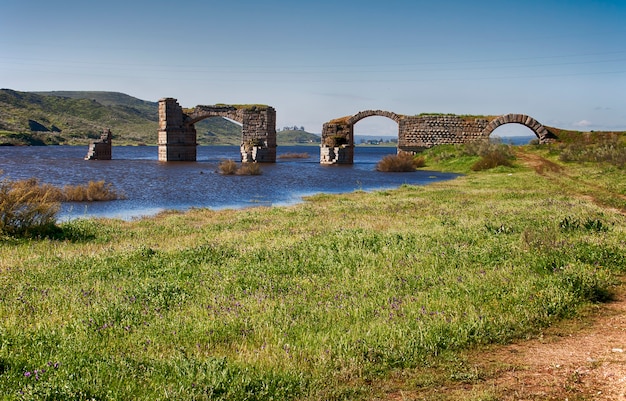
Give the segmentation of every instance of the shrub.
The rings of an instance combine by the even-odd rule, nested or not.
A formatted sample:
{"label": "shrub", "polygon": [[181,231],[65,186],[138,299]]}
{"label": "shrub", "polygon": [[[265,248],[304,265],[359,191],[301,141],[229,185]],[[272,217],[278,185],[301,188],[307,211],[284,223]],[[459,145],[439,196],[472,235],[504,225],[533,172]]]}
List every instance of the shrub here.
{"label": "shrub", "polygon": [[481,141],[476,141],[465,144],[463,151],[463,154],[471,156],[479,156],[482,158],[471,166],[471,170],[475,171],[479,171],[494,168],[500,166],[511,166],[514,158],[512,150],[510,145],[503,144],[500,140],[485,140]]}
{"label": "shrub", "polygon": [[95,181],[89,181],[87,185],[80,185],[74,186],[68,185],[64,186],[61,195],[61,201],[72,201],[76,202],[91,201],[107,201],[125,198],[124,196],[113,189],[112,184],[108,183],[108,184],[103,181],[93,182]]}
{"label": "shrub", "polygon": [[56,199],[59,195],[59,190],[49,185],[41,184],[35,179],[22,180],[13,182],[3,178],[0,182],[0,233],[8,235],[26,235],[38,233],[55,224],[60,205]]}
{"label": "shrub", "polygon": [[222,175],[258,175],[262,174],[260,166],[256,163],[244,163],[239,167],[235,161],[231,160],[225,160],[220,163],[218,167],[219,171]]}
{"label": "shrub", "polygon": [[237,170],[236,174],[239,175],[261,175],[261,170],[259,164],[255,163],[242,163],[241,167]]}
{"label": "shrub", "polygon": [[377,163],[376,168],[377,171],[386,172],[410,172],[415,171],[417,167],[422,167],[425,165],[425,161],[423,157],[415,157],[412,155],[407,153],[403,153],[398,155],[387,155],[382,160]]}
{"label": "shrub", "polygon": [[220,162],[218,166],[219,172],[224,175],[234,175],[237,171],[238,167],[236,163],[232,160],[225,160],[221,162]]}
{"label": "shrub", "polygon": [[479,160],[471,166],[471,170],[476,171],[480,171],[489,169],[494,168],[500,166],[510,166],[512,165],[510,157],[504,153],[494,150],[485,155]]}

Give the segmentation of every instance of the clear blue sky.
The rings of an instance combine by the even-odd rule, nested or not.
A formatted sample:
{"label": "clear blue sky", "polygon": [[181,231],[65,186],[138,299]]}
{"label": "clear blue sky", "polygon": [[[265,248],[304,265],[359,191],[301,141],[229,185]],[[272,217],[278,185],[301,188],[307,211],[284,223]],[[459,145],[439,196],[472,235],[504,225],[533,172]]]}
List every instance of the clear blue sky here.
{"label": "clear blue sky", "polygon": [[[591,130],[626,129],[626,1],[529,0],[525,1],[408,1],[319,0],[306,2],[275,0],[170,1],[150,0],[102,1],[0,0],[0,87],[23,91],[76,90],[119,91],[147,101],[172,96],[184,107],[220,103],[264,103],[277,108],[278,127],[295,124],[317,133],[325,121],[367,109],[380,109],[411,115],[427,112],[466,114],[487,114],[526,113],[545,124],[563,128]],[[392,120],[369,118],[359,124],[382,134],[393,134]]]}

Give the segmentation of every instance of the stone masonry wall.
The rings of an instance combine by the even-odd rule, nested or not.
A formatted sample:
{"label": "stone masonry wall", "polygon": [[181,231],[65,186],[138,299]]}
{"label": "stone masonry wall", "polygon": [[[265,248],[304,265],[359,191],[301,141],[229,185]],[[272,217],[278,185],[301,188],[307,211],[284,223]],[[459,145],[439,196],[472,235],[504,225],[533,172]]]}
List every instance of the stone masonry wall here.
{"label": "stone masonry wall", "polygon": [[413,152],[420,151],[438,144],[460,144],[479,140],[484,137],[483,133],[490,122],[488,118],[469,118],[445,115],[422,115],[424,116],[406,117],[400,120],[399,125],[399,135],[398,146],[399,150]]}
{"label": "stone masonry wall", "polygon": [[175,99],[171,98],[159,99],[159,120],[158,143],[158,161],[195,161],[197,156],[196,149],[196,131],[193,125],[185,125],[185,117],[181,107]]}

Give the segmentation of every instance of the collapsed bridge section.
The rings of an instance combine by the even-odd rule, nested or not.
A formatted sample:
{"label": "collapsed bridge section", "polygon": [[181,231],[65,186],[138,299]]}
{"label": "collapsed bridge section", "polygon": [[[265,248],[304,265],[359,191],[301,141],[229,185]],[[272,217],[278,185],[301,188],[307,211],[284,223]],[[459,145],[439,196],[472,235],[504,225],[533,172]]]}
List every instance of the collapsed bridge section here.
{"label": "collapsed bridge section", "polygon": [[242,125],[242,139],[240,147],[242,162],[268,162],[272,163],[276,161],[276,112],[274,108],[264,105],[230,105],[220,104],[208,106],[199,105],[191,109],[183,109],[174,98],[164,98],[159,100],[159,120],[158,143],[159,161],[196,161],[197,134],[194,124],[207,118],[222,117],[236,121]]}

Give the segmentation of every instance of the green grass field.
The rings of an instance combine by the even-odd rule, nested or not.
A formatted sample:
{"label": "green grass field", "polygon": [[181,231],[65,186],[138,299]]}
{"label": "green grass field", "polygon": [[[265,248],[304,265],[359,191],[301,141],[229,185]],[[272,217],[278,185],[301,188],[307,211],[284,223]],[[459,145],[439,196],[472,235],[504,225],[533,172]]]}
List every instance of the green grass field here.
{"label": "green grass field", "polygon": [[60,224],[63,240],[2,237],[0,244],[0,396],[4,400],[286,400],[342,400],[384,398],[386,390],[437,385],[418,374],[430,366],[443,367],[449,378],[464,378],[468,368],[458,363],[459,354],[473,347],[533,336],[548,326],[577,315],[590,304],[610,300],[612,287],[626,270],[626,185],[623,169],[601,164],[560,162],[553,148],[529,146],[521,150],[513,166],[469,173],[476,159],[451,146],[434,150],[426,154],[427,168],[468,172],[456,180],[376,192],[313,196],[297,206],[216,211],[199,209],[128,222],[116,220],[79,220]]}

